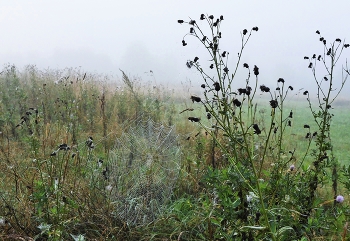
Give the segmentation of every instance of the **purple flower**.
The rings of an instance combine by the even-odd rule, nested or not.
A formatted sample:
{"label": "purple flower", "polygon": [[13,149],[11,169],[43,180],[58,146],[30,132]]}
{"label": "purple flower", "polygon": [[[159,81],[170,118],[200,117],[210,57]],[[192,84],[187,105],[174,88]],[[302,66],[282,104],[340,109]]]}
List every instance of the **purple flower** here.
{"label": "purple flower", "polygon": [[344,202],[344,197],[342,195],[338,195],[335,200],[337,201],[335,202],[342,203]]}
{"label": "purple flower", "polygon": [[294,171],[295,167],[295,165],[293,163],[290,167],[290,171]]}

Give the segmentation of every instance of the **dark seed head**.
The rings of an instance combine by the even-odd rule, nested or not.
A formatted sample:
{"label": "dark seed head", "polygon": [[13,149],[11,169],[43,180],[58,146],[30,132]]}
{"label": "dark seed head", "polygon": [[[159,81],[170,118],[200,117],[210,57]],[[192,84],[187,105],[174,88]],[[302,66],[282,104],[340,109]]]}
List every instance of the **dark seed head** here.
{"label": "dark seed head", "polygon": [[309,57],[305,56],[304,55],[304,59],[309,59]]}
{"label": "dark seed head", "polygon": [[208,18],[212,20],[214,19],[214,16],[212,15],[211,14]]}
{"label": "dark seed head", "polygon": [[277,82],[280,83],[278,82],[284,83],[285,82],[283,78],[279,78]]}
{"label": "dark seed head", "polygon": [[346,48],[350,47],[350,44],[344,44],[345,49]]}
{"label": "dark seed head", "polygon": [[260,88],[261,91],[264,92],[270,92],[270,88],[265,86],[266,85],[261,85]]}
{"label": "dark seed head", "polygon": [[245,68],[249,68],[249,65],[246,63],[244,63],[243,66]]}
{"label": "dark seed head", "polygon": [[192,122],[199,122],[200,120],[200,118],[194,117],[188,117],[188,121],[189,120]]}
{"label": "dark seed head", "polygon": [[277,108],[278,106],[278,101],[276,100],[271,100],[270,102],[270,106],[273,108]]}
{"label": "dark seed head", "polygon": [[255,64],[254,67],[253,72],[254,70],[254,75],[258,76],[259,74],[259,69]]}
{"label": "dark seed head", "polygon": [[197,62],[199,58],[197,57],[195,57],[194,60],[194,62]]}
{"label": "dark seed head", "polygon": [[293,90],[293,87],[291,86],[287,87],[291,90]]}
{"label": "dark seed head", "polygon": [[258,31],[258,27],[256,26],[257,27],[253,27],[252,30],[257,31]]}
{"label": "dark seed head", "polygon": [[214,65],[212,63],[210,66],[210,69],[213,69]]}
{"label": "dark seed head", "polygon": [[196,96],[191,96],[192,103],[193,102],[201,102],[201,98]]}
{"label": "dark seed head", "polygon": [[342,39],[338,38],[334,41],[339,42],[341,42],[341,40]]}
{"label": "dark seed head", "polygon": [[234,99],[233,104],[238,107],[242,106],[241,105],[241,103],[238,99]]}
{"label": "dark seed head", "polygon": [[304,91],[303,94],[303,95],[307,95],[308,93],[308,91]]}
{"label": "dark seed head", "polygon": [[224,20],[223,15],[221,15],[220,18],[221,21]]}
{"label": "dark seed head", "polygon": [[216,82],[213,84],[216,91],[220,91],[220,84],[217,82]]}
{"label": "dark seed head", "polygon": [[311,63],[310,62],[308,68],[312,68],[313,64]]}
{"label": "dark seed head", "polygon": [[205,35],[202,39],[203,43],[207,38]]}
{"label": "dark seed head", "polygon": [[223,69],[226,74],[228,73],[229,69],[226,67]]}
{"label": "dark seed head", "polygon": [[226,57],[226,52],[225,50],[222,54],[222,57]]}
{"label": "dark seed head", "polygon": [[182,45],[185,46],[188,44],[183,40],[182,41]]}
{"label": "dark seed head", "polygon": [[310,126],[306,124],[305,123],[304,128],[310,128]]}
{"label": "dark seed head", "polygon": [[246,30],[248,29],[244,29],[243,31],[243,35],[246,35],[248,31]]}
{"label": "dark seed head", "polygon": [[320,31],[318,30],[315,32],[318,34],[320,34]]}
{"label": "dark seed head", "polygon": [[189,23],[191,25],[193,25],[197,22],[195,20],[191,20]]}
{"label": "dark seed head", "polygon": [[185,20],[178,20],[177,19],[178,23],[182,24],[184,21]]}
{"label": "dark seed head", "polygon": [[205,84],[203,84],[202,83],[201,88],[205,88]]}
{"label": "dark seed head", "polygon": [[258,135],[261,134],[261,131],[258,125],[257,124],[253,124],[254,133]]}
{"label": "dark seed head", "polygon": [[200,19],[200,20],[204,20],[205,19],[205,15],[203,14],[201,14]]}

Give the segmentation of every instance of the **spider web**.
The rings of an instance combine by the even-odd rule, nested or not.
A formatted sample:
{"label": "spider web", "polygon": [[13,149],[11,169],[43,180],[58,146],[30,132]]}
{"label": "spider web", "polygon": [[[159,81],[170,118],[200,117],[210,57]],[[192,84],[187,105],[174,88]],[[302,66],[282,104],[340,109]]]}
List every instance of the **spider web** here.
{"label": "spider web", "polygon": [[117,139],[115,147],[110,155],[110,176],[113,188],[111,193],[111,197],[115,207],[115,215],[129,224],[137,225],[152,222],[162,210],[162,208],[171,195],[173,187],[177,179],[180,167],[180,149],[177,141],[177,137],[173,126],[168,127],[149,119],[145,121],[140,120],[123,132],[120,138]]}

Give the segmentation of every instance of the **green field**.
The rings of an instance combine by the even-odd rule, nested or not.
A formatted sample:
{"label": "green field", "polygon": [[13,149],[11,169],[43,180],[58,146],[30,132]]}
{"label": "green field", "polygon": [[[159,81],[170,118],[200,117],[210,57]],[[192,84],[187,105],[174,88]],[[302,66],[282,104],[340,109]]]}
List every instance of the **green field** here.
{"label": "green field", "polygon": [[[204,108],[190,100],[190,94],[182,98],[184,91],[175,91],[163,86],[153,86],[125,75],[118,83],[111,79],[70,69],[53,71],[42,71],[30,66],[21,72],[13,66],[7,66],[0,76],[1,99],[0,106],[0,239],[15,240],[32,237],[38,240],[225,240],[224,235],[246,235],[247,226],[234,219],[228,221],[229,213],[243,206],[243,193],[234,193],[234,188],[227,188],[225,197],[216,195],[220,187],[225,188],[231,180],[226,175],[236,178],[227,155],[213,145],[213,140],[199,124],[189,121],[188,117],[201,117],[203,123],[209,125]],[[305,154],[308,144],[304,124],[310,125],[312,131],[316,129],[306,100],[286,99],[283,113],[287,117],[291,109],[294,113],[291,126],[285,128],[282,158],[295,148],[295,159],[286,165],[298,165]],[[330,208],[322,211],[337,217],[338,223],[324,221],[320,227],[317,220],[310,218],[308,222],[314,228],[308,233],[297,234],[308,240],[339,240],[344,231],[343,227],[349,219],[349,190],[339,184],[345,200],[342,211]],[[334,105],[331,132],[335,157],[342,166],[350,163],[348,152],[350,137],[347,133],[349,126],[350,108],[347,100]],[[142,139],[137,135],[122,136],[137,120],[153,120],[157,127],[148,131],[147,138]],[[272,112],[267,102],[258,99],[256,115],[258,120],[268,122]],[[319,187],[319,200],[313,212],[319,212],[318,208],[332,202],[333,196],[329,188]],[[297,211],[287,214],[280,210],[270,209],[281,213],[279,219],[291,226],[299,224]],[[116,211],[122,204],[134,209],[144,213],[133,220]],[[117,163],[123,155],[134,163],[139,163],[140,169],[131,169]],[[163,145],[165,141],[154,147],[149,145],[163,139],[169,141],[162,152],[153,149]],[[177,140],[169,139],[168,128],[161,132],[163,126],[173,126]],[[161,167],[147,168],[157,157],[164,162]],[[263,122],[259,122],[263,133],[254,139],[263,142],[266,137]],[[312,156],[307,155],[304,164],[305,171],[312,162]],[[232,211],[222,210],[225,202],[231,203]],[[138,202],[141,196],[146,204],[133,206],[132,202]],[[169,190],[164,197],[155,190]],[[252,223],[254,213],[249,213],[247,220]],[[211,169],[213,157],[217,165],[216,170]],[[248,232],[259,235],[259,227]],[[272,156],[264,165],[269,166],[274,160]],[[289,174],[288,168],[282,170],[283,176]],[[238,227],[242,234],[230,232]],[[298,210],[298,206],[292,203],[289,208]],[[175,162],[169,167],[164,168],[165,163]],[[134,211],[124,211],[129,215],[136,215]],[[223,144],[228,141],[219,135]],[[154,206],[150,200],[159,200]],[[99,159],[104,161],[98,167]],[[210,185],[219,182],[215,188]],[[144,189],[147,194],[139,194]],[[154,132],[158,137],[153,140]],[[310,149],[316,148],[313,143]],[[125,183],[117,187],[117,183]],[[162,176],[162,181],[156,180]],[[267,204],[271,205],[267,197]],[[168,160],[175,157],[179,159]]]}

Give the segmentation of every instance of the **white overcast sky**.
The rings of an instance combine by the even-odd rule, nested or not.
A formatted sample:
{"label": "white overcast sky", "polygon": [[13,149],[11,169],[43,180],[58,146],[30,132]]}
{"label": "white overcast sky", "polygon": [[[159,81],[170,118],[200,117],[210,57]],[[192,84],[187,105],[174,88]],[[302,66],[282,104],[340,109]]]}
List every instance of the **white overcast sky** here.
{"label": "white overcast sky", "polygon": [[[309,87],[309,83],[313,83],[312,75],[303,56],[322,53],[322,45],[318,40],[319,36],[314,33],[318,29],[329,42],[339,37],[350,44],[350,0],[285,0],[241,0],[212,0],[188,1],[178,0],[116,0],[112,1],[102,0],[0,0],[0,65],[14,64],[20,68],[28,64],[34,64],[40,69],[52,69],[81,66],[81,70],[120,76],[119,68],[132,76],[137,76],[146,81],[154,80],[148,72],[152,69],[156,82],[179,84],[189,79],[196,83],[200,82],[200,78],[193,70],[186,69],[185,61],[199,55],[201,65],[209,65],[204,50],[194,39],[187,37],[188,46],[182,47],[181,40],[189,30],[189,26],[177,24],[178,19],[188,20],[189,17],[198,20],[201,13],[217,16],[223,15],[222,38],[223,48],[232,53],[237,53],[240,46],[240,32],[245,28],[250,29],[255,26],[259,26],[259,31],[253,35],[243,56],[243,61],[252,66],[257,65],[260,69],[259,84],[271,84],[281,77],[296,88]],[[244,85],[245,69],[241,68],[242,74],[237,81]],[[230,70],[234,68],[236,54],[232,54]],[[343,54],[350,60],[350,47]]]}

